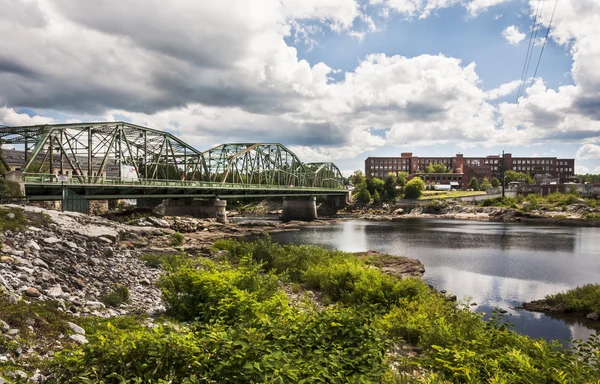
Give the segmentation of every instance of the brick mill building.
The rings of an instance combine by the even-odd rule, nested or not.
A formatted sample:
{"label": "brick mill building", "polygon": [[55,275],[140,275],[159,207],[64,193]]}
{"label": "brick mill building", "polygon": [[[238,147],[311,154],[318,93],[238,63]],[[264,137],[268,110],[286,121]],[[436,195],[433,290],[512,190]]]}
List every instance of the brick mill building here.
{"label": "brick mill building", "polygon": [[[389,172],[407,172],[410,178],[419,175],[426,183],[435,184],[452,184],[461,187],[469,182],[474,176],[481,182],[485,176],[489,180],[494,177],[500,179],[503,159],[505,169],[537,176],[542,176],[547,179],[557,180],[562,183],[575,175],[575,159],[561,159],[554,157],[514,157],[510,154],[504,154],[504,157],[497,155],[491,155],[484,157],[464,157],[463,153],[452,157],[435,157],[429,156],[421,157],[415,156],[411,153],[402,153],[400,157],[370,157],[365,160],[365,176],[371,177],[385,178]],[[442,164],[446,166],[447,173],[426,173],[425,171],[429,164]]]}

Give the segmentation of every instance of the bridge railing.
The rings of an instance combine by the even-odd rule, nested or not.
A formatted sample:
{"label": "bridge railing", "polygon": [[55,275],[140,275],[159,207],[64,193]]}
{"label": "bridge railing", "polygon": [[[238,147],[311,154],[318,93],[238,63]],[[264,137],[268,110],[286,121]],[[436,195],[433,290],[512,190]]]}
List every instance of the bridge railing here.
{"label": "bridge railing", "polygon": [[43,184],[66,185],[78,185],[133,186],[153,186],[176,187],[226,188],[263,189],[275,189],[279,190],[283,189],[298,190],[321,190],[325,189],[338,190],[341,188],[334,188],[303,186],[293,186],[262,184],[249,184],[195,181],[186,181],[167,179],[138,179],[97,176],[81,176],[75,175],[68,177],[60,177],[54,174],[36,173],[22,173],[22,180],[24,183]]}

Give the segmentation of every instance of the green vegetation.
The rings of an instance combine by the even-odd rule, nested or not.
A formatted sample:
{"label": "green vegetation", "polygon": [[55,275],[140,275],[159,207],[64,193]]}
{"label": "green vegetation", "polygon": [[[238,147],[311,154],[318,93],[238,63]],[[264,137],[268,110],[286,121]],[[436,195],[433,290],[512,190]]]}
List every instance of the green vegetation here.
{"label": "green vegetation", "polygon": [[468,188],[474,191],[479,191],[480,189],[479,183],[477,179],[474,176],[470,181],[468,185]]}
{"label": "green vegetation", "polygon": [[174,247],[180,246],[183,245],[184,241],[184,237],[181,233],[177,232],[174,232],[174,233],[170,235],[171,239],[171,241],[170,245]]}
{"label": "green vegetation", "polygon": [[[552,211],[564,211],[569,205],[576,204],[580,204],[592,208],[597,208],[599,203],[599,199],[583,199],[574,193],[562,194],[564,193],[554,193],[546,196],[531,194],[526,196],[520,195],[515,198],[511,197],[502,197],[487,199],[481,202],[479,206],[487,207],[491,206],[509,208],[521,210],[526,212],[531,210]],[[591,220],[597,220],[599,215],[595,213],[584,213],[584,218]]]}
{"label": "green vegetation", "polygon": [[446,165],[442,164],[437,164],[429,163],[425,170],[425,173],[447,173],[447,169]]}
{"label": "green vegetation", "polygon": [[413,177],[406,185],[404,189],[404,197],[410,199],[415,199],[421,196],[422,192],[425,188],[425,185],[422,179],[418,177]]}
{"label": "green vegetation", "polygon": [[535,183],[531,175],[524,173],[514,171],[510,170],[506,170],[504,174],[505,180],[506,185],[507,185],[511,182],[518,181],[522,181],[527,184],[531,184]]}
{"label": "green vegetation", "polygon": [[491,187],[495,188],[500,187],[500,181],[495,177],[494,176],[491,180]]}
{"label": "green vegetation", "polygon": [[177,269],[181,266],[185,264],[188,256],[184,253],[160,254],[162,253],[150,253],[148,254],[144,254],[141,258],[149,267],[154,268],[161,268],[165,270],[170,271]]}
{"label": "green vegetation", "polygon": [[461,197],[474,196],[487,194],[482,191],[468,191],[454,190],[452,191],[423,191],[422,196],[418,199],[421,200],[444,199],[451,199]]}
{"label": "green vegetation", "polygon": [[[159,281],[168,309],[167,316],[148,326],[146,320],[128,317],[103,320],[93,319],[84,321],[88,345],[72,345],[41,366],[42,372],[55,383],[212,383],[216,382],[279,383],[347,382],[360,383],[583,383],[596,381],[600,374],[597,352],[600,342],[596,337],[585,343],[576,343],[574,349],[518,335],[497,314],[489,321],[483,321],[480,315],[469,310],[468,304],[458,305],[431,289],[420,279],[397,279],[374,268],[370,258],[311,246],[280,246],[265,239],[252,242],[219,239],[213,246],[214,259],[194,259],[179,255],[180,259]],[[164,267],[168,258],[155,255],[145,260]],[[296,297],[293,302],[284,291],[289,286]],[[418,354],[403,353],[403,349],[414,349]],[[317,293],[301,295],[307,289]]]}
{"label": "green vegetation", "polygon": [[564,292],[553,295],[546,296],[545,301],[551,305],[560,305],[565,312],[570,312],[586,314],[591,312],[600,313],[600,284],[586,284],[586,285]]}
{"label": "green vegetation", "polygon": [[113,307],[117,307],[125,303],[130,303],[130,292],[128,287],[121,284],[117,284],[110,291],[106,292],[100,296],[100,301],[108,306]]}

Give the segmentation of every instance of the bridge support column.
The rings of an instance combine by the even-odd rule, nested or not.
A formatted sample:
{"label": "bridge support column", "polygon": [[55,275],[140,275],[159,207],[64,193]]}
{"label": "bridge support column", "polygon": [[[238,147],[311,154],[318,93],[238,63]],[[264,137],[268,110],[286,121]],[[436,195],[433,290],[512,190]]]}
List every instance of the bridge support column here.
{"label": "bridge support column", "polygon": [[283,201],[283,206],[281,220],[286,221],[296,220],[311,221],[317,219],[316,201],[314,197],[286,197]]}
{"label": "bridge support column", "polygon": [[221,200],[217,199],[213,200],[172,199],[167,199],[163,201],[164,207],[164,215],[169,216],[190,216],[198,218],[216,218],[219,223],[227,223],[228,221],[226,213],[226,200]]}
{"label": "bridge support column", "polygon": [[24,184],[22,178],[22,172],[20,171],[9,171],[4,174],[4,179],[9,182],[13,182],[19,186],[19,191],[21,196],[25,196],[25,191]]}

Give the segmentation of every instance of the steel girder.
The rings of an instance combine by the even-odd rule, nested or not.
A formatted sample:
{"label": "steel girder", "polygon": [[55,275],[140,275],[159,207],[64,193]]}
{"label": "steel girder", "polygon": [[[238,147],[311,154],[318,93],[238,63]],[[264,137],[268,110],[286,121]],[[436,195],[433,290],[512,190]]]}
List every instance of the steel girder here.
{"label": "steel girder", "polygon": [[306,163],[306,168],[312,174],[311,186],[315,187],[330,188],[337,188],[344,185],[344,179],[338,167],[333,162],[315,162],[311,163]]}
{"label": "steel girder", "polygon": [[110,175],[122,180],[128,175],[123,175],[123,166],[129,167],[140,180],[161,180],[206,181],[247,185],[273,185],[330,188],[336,188],[343,185],[343,177],[334,163],[304,163],[291,151],[279,143],[240,143],[224,144],[201,152],[169,133],[123,122],[100,122],[94,123],[45,125],[10,127],[0,127],[0,139],[3,144],[25,145],[25,162],[21,169],[23,173],[63,174],[69,169],[73,178],[88,183]]}
{"label": "steel girder", "polygon": [[310,186],[306,168],[296,155],[284,146],[277,143],[233,143],[220,145],[203,152],[204,169],[203,180],[214,182],[261,185],[259,184],[294,186]]}
{"label": "steel girder", "polygon": [[72,170],[73,177],[89,182],[106,174],[109,169],[119,178],[123,177],[123,166],[133,167],[135,178],[143,179],[176,179],[185,180],[187,175],[199,170],[201,153],[169,133],[121,122],[107,123],[66,124],[0,128],[0,138],[4,144],[23,144],[25,148],[25,162],[22,168],[23,173],[63,173],[67,169]]}

